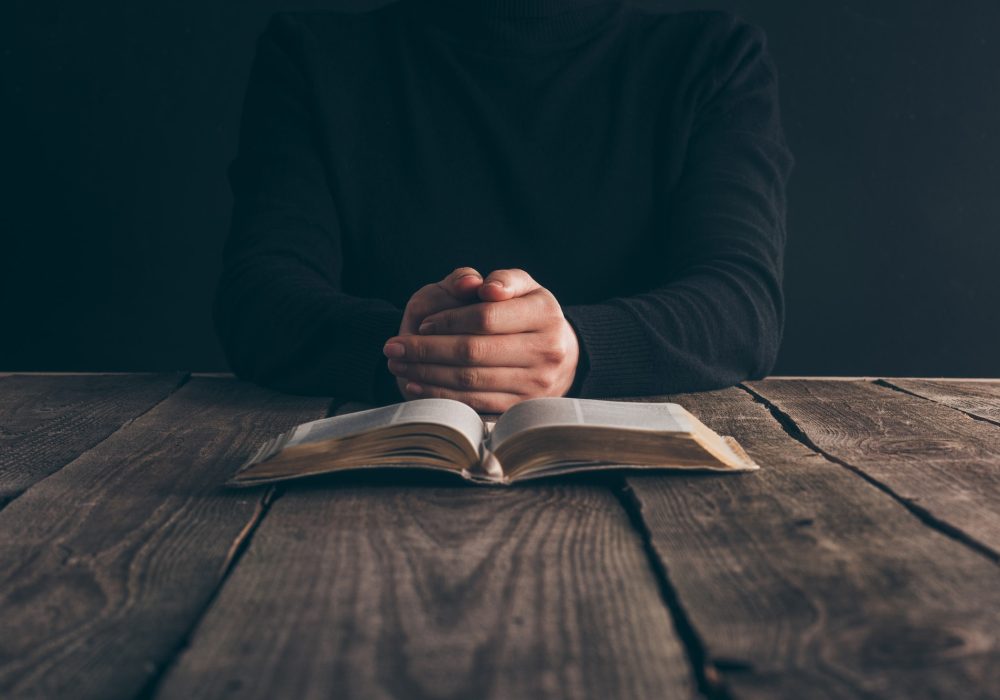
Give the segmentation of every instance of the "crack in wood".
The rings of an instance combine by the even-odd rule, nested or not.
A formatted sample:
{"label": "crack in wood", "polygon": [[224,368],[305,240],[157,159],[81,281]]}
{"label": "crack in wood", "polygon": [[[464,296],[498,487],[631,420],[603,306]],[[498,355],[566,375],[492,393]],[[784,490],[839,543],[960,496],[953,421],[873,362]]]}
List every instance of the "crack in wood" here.
{"label": "crack in wood", "polygon": [[1000,426],[1000,421],[985,417],[963,409],[957,406],[949,404],[909,390],[883,378],[879,378],[872,381],[873,384],[895,391],[912,396],[937,405],[957,411],[974,420],[987,423],[994,426]]}
{"label": "crack in wood", "polygon": [[[280,495],[276,486],[267,489],[265,493],[258,502],[253,514],[244,527],[235,538],[228,551],[220,571],[220,583],[216,590],[218,590],[235,567],[243,553],[247,548],[256,530],[273,503]],[[206,607],[210,605],[211,599]]]}
{"label": "crack in wood", "polygon": [[765,397],[746,384],[741,383],[736,386],[745,391],[758,403],[764,406],[778,422],[788,435],[826,459],[852,472],[896,501],[926,525],[965,546],[994,563],[1000,564],[1000,553],[962,530],[939,518],[912,499],[901,495],[889,486],[873,477],[863,470],[819,447],[798,425],[792,417]]}
{"label": "crack in wood", "polygon": [[613,490],[639,536],[649,564],[660,591],[661,597],[671,616],[678,637],[683,645],[698,692],[708,700],[733,700],[722,678],[721,670],[709,656],[701,636],[693,625],[668,574],[667,570],[652,541],[652,535],[642,516],[643,505],[632,489],[623,479],[619,488]]}
{"label": "crack in wood", "polygon": [[[226,582],[251,544],[254,535],[275,502],[283,495],[284,491],[279,485],[267,489],[258,502],[256,508],[244,527],[234,539],[225,557],[216,586],[200,611],[194,616],[187,632],[183,635],[174,649],[156,669],[144,686],[135,696],[136,700],[152,700],[156,695],[162,682],[193,639],[206,613],[212,606],[224,587]],[[325,413],[327,417],[333,416],[347,401],[332,399]]]}
{"label": "crack in wood", "polygon": [[[154,409],[172,396],[188,382],[192,376],[190,372],[182,371],[175,374],[176,378],[175,382],[168,392],[140,412],[127,419],[106,435],[96,442],[74,456],[52,471],[33,482],[26,487],[16,491],[7,491],[0,494],[0,511],[28,492],[59,472],[67,466],[87,455],[92,451],[97,449],[115,435],[127,429],[136,421]],[[12,375],[0,375],[1,376],[14,376]]]}
{"label": "crack in wood", "polygon": [[163,663],[155,668],[144,686],[135,696],[136,700],[150,700],[155,697],[162,681],[194,637],[205,614],[211,607],[223,588],[226,582],[250,544],[256,531],[273,504],[282,495],[278,487],[269,487],[258,501],[256,508],[244,527],[234,539],[221,567],[217,584],[199,612],[192,617],[192,622],[171,653],[167,655]]}

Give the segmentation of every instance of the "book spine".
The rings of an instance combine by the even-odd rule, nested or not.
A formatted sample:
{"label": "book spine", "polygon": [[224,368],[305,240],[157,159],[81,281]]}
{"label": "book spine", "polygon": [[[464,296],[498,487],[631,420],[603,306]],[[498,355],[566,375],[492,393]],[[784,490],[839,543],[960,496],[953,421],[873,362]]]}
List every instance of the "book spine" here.
{"label": "book spine", "polygon": [[489,438],[480,443],[479,460],[475,474],[469,470],[469,478],[474,481],[498,483],[510,483],[503,469],[502,465],[488,445]]}

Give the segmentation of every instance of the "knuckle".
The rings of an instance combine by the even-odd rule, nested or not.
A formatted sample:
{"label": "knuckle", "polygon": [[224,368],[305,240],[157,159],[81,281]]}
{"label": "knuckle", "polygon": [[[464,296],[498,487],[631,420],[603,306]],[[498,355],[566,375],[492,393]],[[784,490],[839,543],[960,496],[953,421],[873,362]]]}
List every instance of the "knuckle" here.
{"label": "knuckle", "polygon": [[488,332],[497,327],[498,308],[492,304],[482,304],[476,312],[476,323],[479,330]]}
{"label": "knuckle", "polygon": [[542,353],[543,358],[546,364],[553,365],[558,365],[565,361],[568,354],[567,350],[562,343],[556,343],[545,348]]}
{"label": "knuckle", "polygon": [[538,312],[551,324],[564,319],[561,306],[558,302],[553,294],[544,288],[539,288],[530,293],[538,300]]}
{"label": "knuckle", "polygon": [[538,389],[543,391],[547,391],[553,388],[555,384],[555,377],[554,373],[548,371],[544,371],[534,376],[534,382]]}
{"label": "knuckle", "polygon": [[466,363],[471,364],[476,364],[480,362],[484,359],[485,352],[483,344],[479,341],[473,338],[468,338],[459,343],[458,349],[460,359]]}
{"label": "knuckle", "polygon": [[430,300],[434,292],[434,285],[426,285],[411,296],[407,303],[405,311],[412,313],[423,313],[429,308]]}
{"label": "knuckle", "polygon": [[529,287],[536,284],[530,274],[523,269],[517,268],[510,270],[510,274],[513,279],[520,280],[522,284]]}
{"label": "knuckle", "polygon": [[430,310],[428,305],[424,303],[418,302],[411,305],[408,305],[404,313],[412,323],[416,324],[428,314]]}
{"label": "knuckle", "polygon": [[478,383],[479,375],[475,369],[471,368],[461,368],[457,374],[457,382],[462,389],[470,389],[476,387]]}

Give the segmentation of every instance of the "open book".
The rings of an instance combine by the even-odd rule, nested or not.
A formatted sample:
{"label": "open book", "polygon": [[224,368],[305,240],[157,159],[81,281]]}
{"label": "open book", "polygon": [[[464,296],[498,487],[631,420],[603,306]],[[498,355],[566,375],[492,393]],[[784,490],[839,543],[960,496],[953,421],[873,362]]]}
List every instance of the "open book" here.
{"label": "open book", "polygon": [[733,438],[718,435],[678,404],[621,402],[565,398],[546,398],[523,401],[509,409],[496,422],[486,421],[470,407],[456,400],[422,399],[309,422],[267,441],[231,479],[229,485],[247,486],[332,472],[383,467],[420,468],[449,471],[477,483],[500,484],[579,471],[618,468],[688,469],[726,471],[744,471],[758,468]]}

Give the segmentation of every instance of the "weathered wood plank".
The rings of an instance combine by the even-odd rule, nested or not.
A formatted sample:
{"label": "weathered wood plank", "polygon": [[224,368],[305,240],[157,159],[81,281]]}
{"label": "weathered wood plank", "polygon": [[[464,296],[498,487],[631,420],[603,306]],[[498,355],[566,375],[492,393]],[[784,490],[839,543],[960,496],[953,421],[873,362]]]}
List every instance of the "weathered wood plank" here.
{"label": "weathered wood plank", "polygon": [[31,376],[11,375],[0,378],[0,508],[39,480],[56,471],[124,425],[160,402],[184,382],[186,375],[182,373],[160,374]]}
{"label": "weathered wood plank", "polygon": [[953,409],[871,383],[765,380],[747,385],[789,418],[812,444],[833,458],[855,468],[889,490],[916,510],[996,557],[1000,555],[1000,427],[976,420]]}
{"label": "weathered wood plank", "polygon": [[438,485],[378,486],[374,475],[363,485],[344,479],[319,488],[294,487],[277,500],[176,666],[168,674],[156,698],[213,698],[232,693],[242,698],[330,698],[369,697],[460,698],[577,697],[682,698],[694,695],[692,675],[639,538],[616,496],[606,488],[579,482],[506,489]]}
{"label": "weathered wood plank", "polygon": [[285,396],[233,381],[195,378],[150,411],[29,490],[0,513],[0,695],[4,697],[132,698],[167,663],[214,593],[233,548],[258,516],[260,492],[225,492],[219,485],[261,440],[296,423],[324,415],[327,400]]}
{"label": "weathered wood plank", "polygon": [[985,558],[923,524],[894,499],[844,467],[828,461],[789,436],[765,408],[740,389],[735,389],[672,397],[717,431],[735,436],[762,467],[759,472],[728,476],[635,476],[628,479],[654,549],[660,557],[680,605],[705,648],[710,676],[717,675],[734,698],[1000,698],[1000,568]]}
{"label": "weathered wood plank", "polygon": [[881,380],[890,385],[956,409],[966,413],[1000,425],[1000,381],[990,382],[979,382],[889,378]]}

